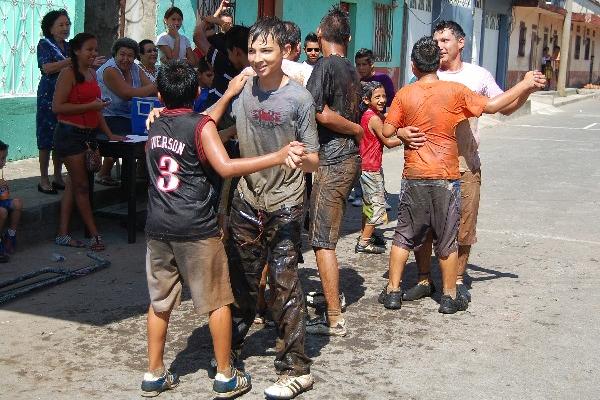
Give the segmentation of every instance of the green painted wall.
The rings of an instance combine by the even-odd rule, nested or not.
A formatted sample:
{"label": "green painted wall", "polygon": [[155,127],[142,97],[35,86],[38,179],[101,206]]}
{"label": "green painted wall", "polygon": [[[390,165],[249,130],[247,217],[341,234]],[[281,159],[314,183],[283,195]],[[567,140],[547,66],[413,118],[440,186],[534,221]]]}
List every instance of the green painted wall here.
{"label": "green painted wall", "polygon": [[[85,0],[66,0],[42,1],[20,0],[0,0],[0,14],[6,17],[6,27],[7,35],[0,42],[0,107],[2,114],[0,121],[0,139],[10,145],[9,160],[15,160],[34,157],[38,155],[35,126],[36,108],[36,93],[40,75],[37,64],[36,47],[41,35],[41,19],[48,11],[59,8],[65,8],[68,12],[73,23],[71,37],[77,33],[83,31]],[[21,33],[25,34],[25,40],[21,40]]]}
{"label": "green painted wall", "polygon": [[0,107],[2,110],[2,118],[0,118],[0,139],[10,145],[9,154],[9,160],[16,160],[34,157],[38,155],[36,136],[35,116],[36,112],[36,97],[15,97],[11,98],[0,98]]}

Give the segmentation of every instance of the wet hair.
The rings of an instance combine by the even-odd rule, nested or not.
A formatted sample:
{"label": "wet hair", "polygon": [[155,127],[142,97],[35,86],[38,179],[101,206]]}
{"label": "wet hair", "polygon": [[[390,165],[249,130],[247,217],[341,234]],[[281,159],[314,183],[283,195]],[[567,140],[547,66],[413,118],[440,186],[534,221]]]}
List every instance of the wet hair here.
{"label": "wet hair", "polygon": [[139,42],[138,59],[140,58],[141,54],[145,54],[144,49],[145,45],[149,44],[153,44],[155,43],[151,40],[149,39],[145,39]]}
{"label": "wet hair", "polygon": [[156,83],[159,93],[164,103],[167,108],[183,108],[181,107],[191,108],[198,92],[199,82],[199,77],[195,70],[187,62],[177,60],[163,63],[157,75]]}
{"label": "wet hair", "polygon": [[464,39],[466,35],[463,29],[457,22],[449,20],[440,20],[436,25],[433,32],[441,32],[446,29],[450,30],[452,32],[456,39]]}
{"label": "wet hair", "polygon": [[123,48],[127,48],[133,50],[135,58],[139,58],[139,46],[137,42],[130,38],[124,37],[116,40],[113,44],[111,51],[112,57],[115,57],[119,49]]}
{"label": "wet hair", "polygon": [[335,43],[341,45],[347,45],[350,39],[351,31],[349,18],[348,14],[338,6],[333,6],[322,19],[319,26],[322,38],[329,42]]}
{"label": "wet hair", "polygon": [[384,88],[383,83],[376,81],[369,82],[361,82],[361,97],[361,101],[359,105],[359,109],[362,114],[370,107],[362,101],[363,99],[367,98],[370,100],[375,90],[380,88]]}
{"label": "wet hair", "polygon": [[59,9],[57,10],[53,10],[44,15],[41,22],[41,29],[44,37],[48,38],[52,38],[51,30],[52,26],[55,22],[60,16],[66,16],[70,24],[71,21],[68,14],[68,12],[64,9]]}
{"label": "wet hair", "polygon": [[164,15],[164,19],[168,19],[170,17],[175,14],[178,14],[183,20],[183,13],[180,8],[173,6],[166,10]]}
{"label": "wet hair", "polygon": [[83,32],[79,33],[69,41],[70,47],[70,57],[73,70],[75,77],[76,83],[82,83],[85,81],[85,77],[79,70],[78,61],[76,56],[75,51],[81,50],[85,42],[92,39],[97,39],[93,34]]}
{"label": "wet hair", "polygon": [[198,73],[203,73],[212,70],[212,68],[205,58],[201,58],[199,61],[198,68],[197,66]]}
{"label": "wet hair", "polygon": [[416,42],[411,51],[411,58],[417,70],[423,73],[430,73],[438,70],[440,59],[440,51],[436,41],[430,36],[424,36]]}
{"label": "wet hair", "polygon": [[373,64],[373,54],[372,50],[364,48],[360,48],[355,55],[355,61],[359,59],[366,58],[369,64]]}
{"label": "wet hair", "polygon": [[300,29],[297,24],[291,21],[285,21],[283,22],[286,32],[285,44],[290,44],[292,48],[296,48],[301,42],[301,33]]}
{"label": "wet hair", "polygon": [[307,42],[318,42],[318,38],[315,32],[309,32],[311,33],[307,34],[304,40],[304,46],[306,47]]}
{"label": "wet hair", "polygon": [[248,48],[249,28],[244,26],[239,25],[235,25],[224,34],[225,49],[232,50],[235,48],[241,49],[244,53],[248,54]]}
{"label": "wet hair", "polygon": [[259,38],[266,42],[269,35],[272,36],[275,43],[281,48],[282,48],[286,45],[289,38],[285,23],[276,17],[263,17],[257,21],[254,25],[251,26],[249,33],[250,42],[253,43]]}
{"label": "wet hair", "polygon": [[7,146],[9,145],[0,140],[0,151],[7,151],[9,146]]}
{"label": "wet hair", "polygon": [[225,9],[220,13],[219,17],[229,17],[233,19],[233,15],[229,9]]}

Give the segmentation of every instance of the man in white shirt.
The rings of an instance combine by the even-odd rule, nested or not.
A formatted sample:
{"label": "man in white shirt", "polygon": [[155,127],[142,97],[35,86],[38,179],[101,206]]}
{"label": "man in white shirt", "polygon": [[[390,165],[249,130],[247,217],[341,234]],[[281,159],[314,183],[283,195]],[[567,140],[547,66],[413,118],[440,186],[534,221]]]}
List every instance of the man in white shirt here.
{"label": "man in white shirt", "polygon": [[[478,118],[471,118],[458,124],[456,130],[461,178],[461,218],[458,237],[459,248],[458,253],[459,261],[457,281],[457,290],[470,301],[471,296],[463,281],[471,248],[476,242],[476,226],[479,206],[481,179],[481,163],[478,152],[479,142]],[[493,98],[503,93],[490,72],[479,66],[462,61],[461,54],[465,44],[465,34],[461,26],[453,21],[440,21],[435,27],[433,36],[440,49],[440,67],[437,74],[440,80],[452,81],[462,83],[474,92]],[[432,249],[432,236],[415,254],[419,270],[418,284],[407,290],[403,295],[403,300],[415,300],[432,294],[433,290],[430,275],[430,264]],[[398,136],[411,148],[420,147],[425,140],[423,134],[415,132],[409,133],[408,130],[398,130]],[[527,99],[528,95],[516,100],[500,112],[505,115],[511,114],[523,105]]]}

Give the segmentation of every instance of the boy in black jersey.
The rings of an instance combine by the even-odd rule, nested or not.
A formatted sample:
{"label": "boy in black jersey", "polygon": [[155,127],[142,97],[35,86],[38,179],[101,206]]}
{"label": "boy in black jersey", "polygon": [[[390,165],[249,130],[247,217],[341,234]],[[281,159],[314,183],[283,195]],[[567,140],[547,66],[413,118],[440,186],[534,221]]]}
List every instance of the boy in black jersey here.
{"label": "boy in black jersey", "polygon": [[277,327],[275,367],[280,379],[264,391],[267,398],[290,399],[311,388],[314,382],[310,369],[310,361],[304,350],[306,312],[304,306],[304,296],[297,270],[301,244],[301,233],[305,187],[303,172],[313,172],[318,166],[318,141],[313,100],[309,92],[300,84],[289,78],[282,70],[282,60],[290,51],[290,45],[286,43],[286,28],[278,18],[263,18],[250,28],[248,44],[248,59],[256,75],[248,80],[240,95],[232,102],[232,117],[236,120],[235,128],[239,142],[240,152],[243,157],[265,154],[294,139],[304,143],[306,154],[301,164],[302,171],[272,168],[242,177],[233,198],[230,223],[232,245],[228,247],[232,288],[235,296],[233,308],[233,334],[232,347],[237,355],[255,318],[259,282],[264,265],[268,263],[271,294],[268,305]]}
{"label": "boy in black jersey", "polygon": [[[218,174],[225,177],[249,174],[267,168],[286,165],[294,169],[301,160],[305,147],[299,142],[288,142],[277,151],[257,157],[231,160],[227,155],[213,121],[209,116],[193,112],[192,107],[198,88],[198,78],[193,68],[183,62],[174,62],[162,66],[157,78],[158,93],[166,107],[149,130],[146,158],[150,183],[146,230],[147,236],[146,271],[151,302],[147,319],[149,367],[142,383],[142,396],[151,397],[178,385],[178,376],[165,369],[163,362],[165,340],[171,310],[180,303],[183,280],[190,288],[194,307],[201,314],[209,313],[209,326],[212,336],[217,368],[213,389],[217,398],[230,398],[247,392],[251,387],[250,376],[230,365],[232,319],[229,305],[234,301],[230,285],[227,260],[216,215],[216,193],[213,186]],[[245,78],[240,77],[233,80],[224,98],[226,104],[243,85]]]}

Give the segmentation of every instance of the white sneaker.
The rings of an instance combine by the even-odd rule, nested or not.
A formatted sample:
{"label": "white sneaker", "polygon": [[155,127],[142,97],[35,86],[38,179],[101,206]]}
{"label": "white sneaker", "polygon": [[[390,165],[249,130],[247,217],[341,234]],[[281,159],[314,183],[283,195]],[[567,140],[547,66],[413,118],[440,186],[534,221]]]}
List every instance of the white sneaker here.
{"label": "white sneaker", "polygon": [[264,395],[269,399],[292,399],[301,393],[312,389],[314,383],[314,379],[311,373],[300,376],[295,376],[281,375],[276,382],[264,390]]}

